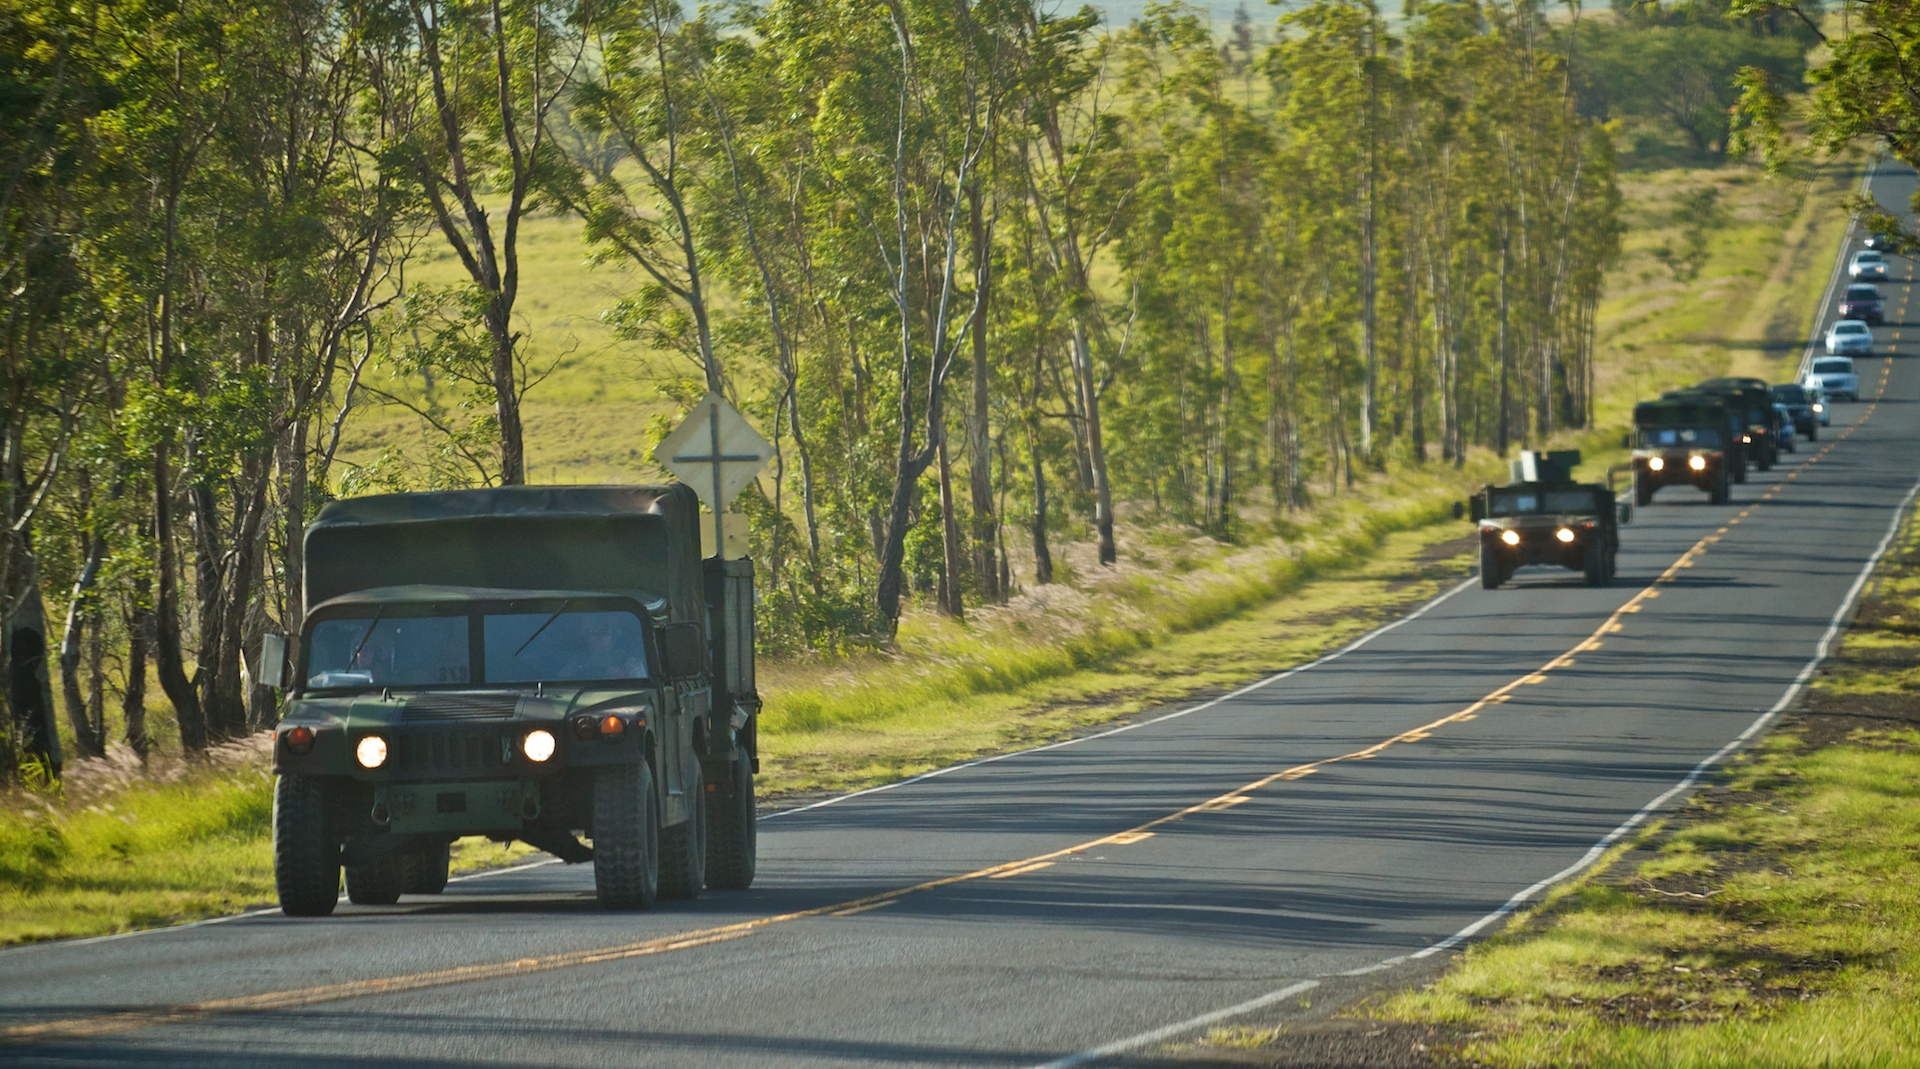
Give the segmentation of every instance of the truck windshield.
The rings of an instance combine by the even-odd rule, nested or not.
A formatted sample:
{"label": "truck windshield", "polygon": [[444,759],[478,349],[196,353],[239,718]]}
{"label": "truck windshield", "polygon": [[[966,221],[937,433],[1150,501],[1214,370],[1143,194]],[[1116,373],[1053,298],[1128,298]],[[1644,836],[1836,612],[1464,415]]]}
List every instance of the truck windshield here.
{"label": "truck windshield", "polygon": [[[638,616],[629,611],[584,609],[568,612],[563,604],[558,610],[462,614],[450,616],[411,616],[389,613],[374,617],[324,619],[314,625],[308,637],[307,686],[318,688],[397,687],[641,679],[648,675],[643,626]],[[477,644],[482,663],[472,664]]]}
{"label": "truck windshield", "polygon": [[1555,514],[1592,512],[1594,507],[1593,492],[1585,490],[1495,490],[1488,495],[1488,515],[1496,517],[1542,512]]}
{"label": "truck windshield", "polygon": [[1643,443],[1647,447],[1687,447],[1710,448],[1717,447],[1722,443],[1719,430],[1711,428],[1650,428],[1641,430]]}

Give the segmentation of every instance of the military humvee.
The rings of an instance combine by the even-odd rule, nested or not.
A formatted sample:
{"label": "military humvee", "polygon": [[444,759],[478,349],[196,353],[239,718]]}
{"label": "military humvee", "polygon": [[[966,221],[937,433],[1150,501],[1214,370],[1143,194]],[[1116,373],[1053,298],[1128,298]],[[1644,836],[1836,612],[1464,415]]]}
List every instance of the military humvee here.
{"label": "military humvee", "polygon": [[697,500],[686,486],[528,487],[374,496],[325,505],[304,538],[306,614],[299,637],[290,700],[275,735],[275,876],[281,904],[289,916],[318,916],[333,911],[344,866],[348,896],[356,904],[390,904],[406,893],[436,893],[446,886],[450,842],[468,834],[523,841],[569,862],[593,862],[598,899],[607,907],[645,907],[658,896],[693,897],[705,887],[744,888],[754,879],[756,761],[752,569],[749,560],[701,559]]}
{"label": "military humvee", "polygon": [[1779,456],[1785,450],[1780,413],[1773,405],[1772,389],[1765,380],[1754,378],[1724,377],[1705,380],[1695,385],[1692,390],[1724,397],[1729,408],[1735,409],[1744,424],[1745,432],[1743,436],[1757,469],[1765,473],[1779,462]]}
{"label": "military humvee", "polygon": [[1479,530],[1482,586],[1493,590],[1508,581],[1519,566],[1551,564],[1583,572],[1587,585],[1604,586],[1613,580],[1618,547],[1618,525],[1630,520],[1630,507],[1617,503],[1613,491],[1604,485],[1574,483],[1571,472],[1580,461],[1579,451],[1525,452],[1512,463],[1512,482],[1505,486],[1487,486],[1470,500],[1469,511]]}
{"label": "military humvee", "polygon": [[1632,450],[1635,504],[1647,506],[1658,489],[1667,485],[1690,484],[1708,493],[1714,505],[1728,502],[1731,482],[1745,481],[1744,421],[1715,395],[1676,393],[1656,401],[1641,402],[1634,407],[1634,430],[1626,443]]}

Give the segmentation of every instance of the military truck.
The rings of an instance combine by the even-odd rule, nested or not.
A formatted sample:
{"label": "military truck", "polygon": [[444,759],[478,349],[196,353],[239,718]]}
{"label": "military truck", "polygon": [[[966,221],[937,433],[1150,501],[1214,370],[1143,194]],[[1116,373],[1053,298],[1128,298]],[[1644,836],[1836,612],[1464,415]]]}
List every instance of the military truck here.
{"label": "military truck", "polygon": [[1579,451],[1524,452],[1511,463],[1512,482],[1505,486],[1488,485],[1468,502],[1470,515],[1479,528],[1482,588],[1495,589],[1511,579],[1517,568],[1528,565],[1556,565],[1582,572],[1588,586],[1603,586],[1614,578],[1618,548],[1618,525],[1630,520],[1631,508],[1617,502],[1614,492],[1605,485],[1575,483],[1571,473],[1580,461]]}
{"label": "military truck", "polygon": [[289,702],[275,733],[274,873],[282,908],[290,916],[324,916],[334,909],[343,867],[348,897],[357,904],[392,904],[404,893],[438,893],[447,883],[450,843],[463,835],[522,841],[571,863],[592,861],[598,900],[608,908],[633,908],[752,883],[756,860],[754,781],[757,764],[753,572],[750,560],[701,559],[698,500],[685,485],[503,488],[373,496],[328,503],[304,536],[306,614],[297,640]]}
{"label": "military truck", "polygon": [[1647,506],[1659,488],[1679,484],[1691,485],[1708,493],[1712,504],[1726,504],[1730,495],[1730,484],[1745,479],[1744,421],[1715,395],[1679,392],[1655,401],[1640,402],[1633,410],[1634,430],[1625,443],[1631,448],[1635,505]]}
{"label": "military truck", "polygon": [[1721,377],[1702,381],[1693,387],[1693,391],[1725,397],[1729,408],[1736,410],[1745,426],[1744,437],[1756,468],[1764,473],[1778,463],[1781,452],[1787,451],[1780,412],[1774,407],[1771,386],[1764,380],[1755,378]]}

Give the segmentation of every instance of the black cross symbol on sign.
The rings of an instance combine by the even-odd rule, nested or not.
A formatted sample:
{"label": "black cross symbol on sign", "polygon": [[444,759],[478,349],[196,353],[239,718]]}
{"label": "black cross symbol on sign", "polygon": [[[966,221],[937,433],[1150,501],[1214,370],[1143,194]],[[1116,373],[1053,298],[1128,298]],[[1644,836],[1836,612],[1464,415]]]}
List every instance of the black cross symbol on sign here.
{"label": "black cross symbol on sign", "polygon": [[715,554],[724,556],[722,483],[723,465],[730,462],[762,463],[765,459],[758,454],[722,454],[720,447],[720,409],[718,404],[711,404],[709,408],[710,445],[707,455],[676,455],[671,458],[674,463],[700,463],[710,465],[713,495],[711,503],[713,513]]}

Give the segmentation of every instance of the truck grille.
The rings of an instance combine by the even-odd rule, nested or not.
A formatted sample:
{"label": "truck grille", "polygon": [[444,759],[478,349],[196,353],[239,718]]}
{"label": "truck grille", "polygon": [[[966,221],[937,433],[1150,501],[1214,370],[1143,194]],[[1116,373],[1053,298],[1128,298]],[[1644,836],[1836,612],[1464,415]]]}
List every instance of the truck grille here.
{"label": "truck grille", "polygon": [[453,772],[466,773],[506,770],[509,766],[512,742],[510,734],[496,731],[423,731],[397,733],[393,769],[397,773],[429,774]]}
{"label": "truck grille", "polygon": [[402,710],[402,719],[408,721],[434,721],[497,720],[512,718],[516,710],[520,696],[513,694],[429,693],[416,696],[408,700]]}

